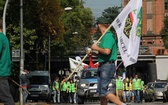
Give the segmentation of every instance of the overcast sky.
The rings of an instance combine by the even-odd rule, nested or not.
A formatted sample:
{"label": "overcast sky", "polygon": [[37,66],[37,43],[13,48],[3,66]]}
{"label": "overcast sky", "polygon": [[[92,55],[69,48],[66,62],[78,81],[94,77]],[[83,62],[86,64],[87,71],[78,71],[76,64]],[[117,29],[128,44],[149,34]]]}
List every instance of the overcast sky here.
{"label": "overcast sky", "polygon": [[95,18],[98,17],[100,17],[102,13],[104,10],[104,9],[108,9],[106,8],[116,6],[121,6],[121,1],[123,0],[85,0],[86,4],[83,6],[91,8],[92,12],[93,12],[93,16],[95,16]]}

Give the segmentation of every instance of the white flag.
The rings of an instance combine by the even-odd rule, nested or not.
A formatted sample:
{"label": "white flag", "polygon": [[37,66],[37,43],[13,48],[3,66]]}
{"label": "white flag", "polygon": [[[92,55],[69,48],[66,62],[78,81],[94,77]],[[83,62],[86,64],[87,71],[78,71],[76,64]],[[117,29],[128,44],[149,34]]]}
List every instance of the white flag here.
{"label": "white flag", "polygon": [[130,0],[128,4],[126,6],[117,17],[113,22],[112,24],[117,33],[118,41],[118,45],[120,53],[124,66],[126,67],[137,62],[138,55],[139,51],[140,41],[141,34],[142,18],[142,0]]}
{"label": "white flag", "polygon": [[[69,57],[70,70],[72,71],[77,68],[77,66],[80,62],[80,61],[70,58]],[[84,63],[82,63],[80,67],[79,66],[78,70],[81,70],[85,68],[88,68],[89,65]]]}

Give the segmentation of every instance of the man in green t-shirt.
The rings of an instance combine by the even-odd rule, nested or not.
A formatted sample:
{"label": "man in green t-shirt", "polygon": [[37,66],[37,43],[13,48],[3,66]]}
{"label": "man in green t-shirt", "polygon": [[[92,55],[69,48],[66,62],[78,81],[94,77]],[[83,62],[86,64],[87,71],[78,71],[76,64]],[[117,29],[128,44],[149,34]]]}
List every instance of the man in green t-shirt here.
{"label": "man in green t-shirt", "polygon": [[11,68],[11,64],[10,49],[9,42],[6,36],[3,34],[2,29],[2,21],[0,18],[0,99],[3,103],[4,102],[5,105],[15,105],[12,95],[11,96],[8,80],[9,75],[10,77]]}
{"label": "man in green t-shirt", "polygon": [[[91,47],[92,49],[97,51],[98,57],[99,66],[98,71],[98,87],[97,91],[98,91],[100,97],[100,101],[101,105],[107,105],[108,101],[106,100],[108,99],[114,103],[118,105],[126,105],[120,101],[115,95],[108,90],[108,86],[111,81],[111,80],[115,73],[116,72],[115,65],[114,63],[117,58],[117,46],[115,38],[113,34],[110,30],[107,30],[108,26],[108,22],[106,18],[102,17],[99,17],[97,20],[97,25],[99,32],[100,30],[101,35],[104,35],[100,41],[99,45],[95,44],[94,43]],[[105,32],[107,33],[104,34],[104,31]]]}

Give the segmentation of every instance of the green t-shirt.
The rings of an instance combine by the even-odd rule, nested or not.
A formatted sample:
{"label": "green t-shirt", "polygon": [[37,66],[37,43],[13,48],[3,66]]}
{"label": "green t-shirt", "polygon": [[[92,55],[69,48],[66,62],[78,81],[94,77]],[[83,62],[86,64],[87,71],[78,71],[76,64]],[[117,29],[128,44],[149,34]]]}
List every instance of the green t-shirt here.
{"label": "green t-shirt", "polygon": [[110,30],[109,29],[100,41],[99,46],[101,48],[106,48],[111,50],[111,53],[109,55],[105,55],[100,53],[98,55],[98,62],[113,61],[115,61],[117,58],[117,48],[116,41],[114,37],[114,36]]}
{"label": "green t-shirt", "polygon": [[9,42],[6,36],[1,32],[0,33],[0,76],[10,76],[11,68],[11,62],[10,51]]}

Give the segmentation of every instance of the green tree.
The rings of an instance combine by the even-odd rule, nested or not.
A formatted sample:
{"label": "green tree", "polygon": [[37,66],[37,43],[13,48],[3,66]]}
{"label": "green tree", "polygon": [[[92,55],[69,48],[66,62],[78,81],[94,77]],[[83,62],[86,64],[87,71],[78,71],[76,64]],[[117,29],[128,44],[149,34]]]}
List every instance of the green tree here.
{"label": "green tree", "polygon": [[168,49],[168,16],[166,16],[164,21],[164,25],[161,31],[162,38],[164,43],[165,48]]}
{"label": "green tree", "polygon": [[[60,19],[61,16],[63,12],[63,9],[60,4],[60,0],[27,0],[23,0],[23,24],[24,46],[24,50],[25,52],[29,52],[30,56],[34,56],[35,54],[34,50],[42,51],[45,49],[47,52],[48,48],[48,36],[51,35],[51,41],[56,41],[58,42],[63,40],[63,36],[64,30],[63,22]],[[9,1],[6,19],[7,32],[7,36],[9,37],[12,49],[16,49],[20,48],[20,1],[10,0]],[[3,8],[6,0],[1,0],[0,4],[2,8],[0,8],[0,11],[2,15],[3,13]],[[44,62],[43,60],[39,60],[39,61]],[[25,59],[25,62],[27,62],[27,59]],[[33,54],[30,53],[33,51]],[[35,58],[33,57],[32,57],[33,59]]]}
{"label": "green tree", "polygon": [[[100,17],[104,17],[108,20],[108,24],[111,24],[113,21],[119,14],[121,10],[121,7],[109,7],[102,12],[102,16],[100,16]],[[100,33],[97,31],[93,37],[93,40],[95,40],[99,38],[100,37]],[[112,26],[111,29],[113,32],[114,33],[115,32]],[[98,17],[98,18],[99,18],[99,17]]]}
{"label": "green tree", "polygon": [[[60,20],[60,16],[62,15],[63,11],[61,6],[60,5],[60,0],[49,0],[51,1],[45,0],[27,0],[29,1],[24,1],[23,6],[23,17],[24,25],[23,27],[27,30],[33,30],[34,32],[33,36],[34,35],[38,37],[38,38],[34,40],[30,40],[30,44],[32,41],[34,44],[35,45],[30,47],[33,49],[37,49],[37,45],[38,47],[38,49],[46,49],[48,38],[48,37],[50,34],[52,38],[50,39],[57,41],[61,41],[59,40],[63,39],[63,24]],[[20,11],[20,4],[19,0],[17,3],[15,0],[11,0],[10,3],[11,4],[15,4],[9,6],[9,11],[8,15],[10,15],[8,21],[9,24],[13,23],[13,26],[19,27],[20,25],[20,16],[18,15]],[[27,39],[25,38],[24,38],[25,40]],[[30,33],[29,35],[31,35]]]}
{"label": "green tree", "polygon": [[92,13],[90,9],[88,8],[84,8],[84,4],[83,0],[63,0],[61,1],[61,5],[63,8],[70,7],[73,9],[70,11],[64,11],[64,13],[62,17],[62,19],[64,23],[64,27],[65,31],[64,36],[64,40],[60,43],[56,42],[52,44],[54,44],[58,46],[54,48],[58,50],[54,50],[60,55],[66,55],[74,53],[74,51],[78,50],[79,48],[83,48],[87,46],[89,41],[90,41],[90,36],[89,31],[90,33],[90,29],[92,26]]}
{"label": "green tree", "polygon": [[110,25],[116,17],[117,17],[120,12],[121,7],[115,7],[117,6],[113,7],[110,7],[104,10],[104,12],[102,12],[102,16],[108,19]]}
{"label": "green tree", "polygon": [[[86,46],[88,43],[90,38],[89,31],[90,33],[90,28],[92,25],[92,14],[90,9],[88,8],[84,8],[83,4],[84,4],[83,0],[75,0],[71,1],[67,0],[24,0],[23,3],[23,22],[24,22],[23,26],[24,30],[23,29],[24,41],[24,50],[27,52],[31,52],[35,50],[42,51],[47,51],[48,49],[48,37],[50,34],[51,38],[51,54],[54,55],[61,55],[62,53],[66,53],[63,55],[67,55],[73,52],[77,49]],[[16,49],[20,48],[20,1],[10,0],[9,3],[7,11],[7,20],[6,18],[7,26],[7,36],[9,36],[12,49]],[[73,10],[69,12],[65,11],[64,10],[65,7],[71,6],[72,5]],[[1,0],[0,4],[3,8],[6,0]],[[0,11],[2,15],[3,10],[1,7]],[[35,56],[34,52],[29,56]],[[73,34],[73,32],[78,32],[78,34]],[[38,61],[42,61],[44,60],[40,60]]]}

